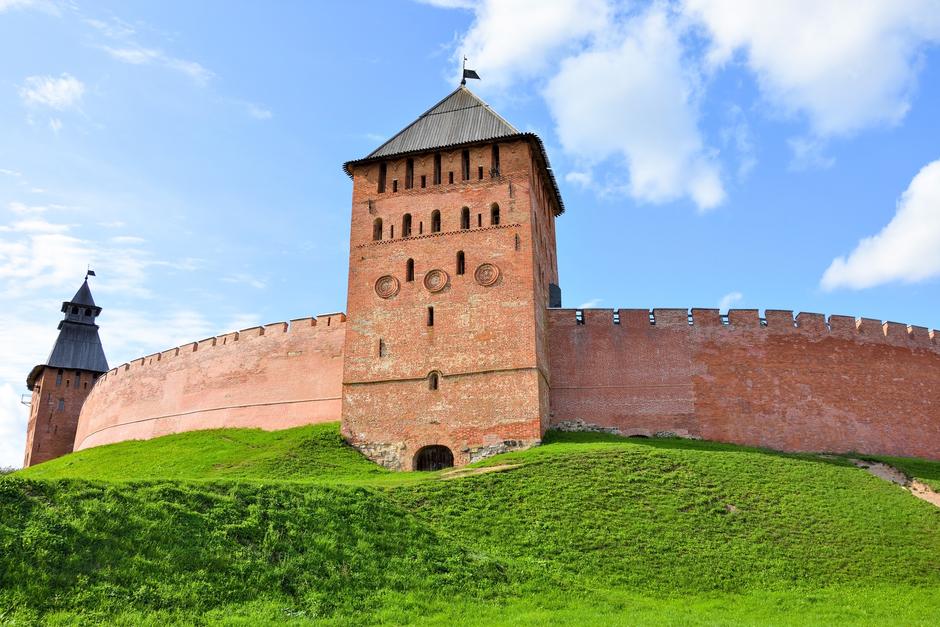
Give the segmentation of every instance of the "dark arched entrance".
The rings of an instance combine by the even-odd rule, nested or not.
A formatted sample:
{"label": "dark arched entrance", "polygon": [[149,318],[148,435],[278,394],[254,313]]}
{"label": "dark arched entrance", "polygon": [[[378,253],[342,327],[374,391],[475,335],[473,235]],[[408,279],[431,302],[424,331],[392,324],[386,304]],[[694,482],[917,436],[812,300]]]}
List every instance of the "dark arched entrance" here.
{"label": "dark arched entrance", "polygon": [[415,456],[414,463],[414,469],[420,471],[433,471],[453,467],[454,463],[453,455],[450,449],[445,446],[439,445],[432,445],[421,448]]}

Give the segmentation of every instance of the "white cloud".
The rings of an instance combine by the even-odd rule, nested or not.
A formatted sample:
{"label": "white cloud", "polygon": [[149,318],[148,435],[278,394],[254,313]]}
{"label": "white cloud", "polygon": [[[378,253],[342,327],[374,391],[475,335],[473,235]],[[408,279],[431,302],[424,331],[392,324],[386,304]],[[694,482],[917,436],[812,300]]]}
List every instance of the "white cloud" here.
{"label": "white cloud", "polygon": [[707,58],[716,66],[729,62],[738,51],[756,76],[763,96],[786,113],[802,113],[807,116],[814,134],[821,136],[848,134],[873,125],[890,125],[899,122],[908,110],[924,44],[940,41],[940,8],[936,0],[859,0],[851,3],[813,0],[797,0],[769,2],[742,2],[735,0],[683,0],[685,14],[703,25],[713,44]]}
{"label": "white cloud", "polygon": [[861,240],[849,256],[836,258],[825,272],[820,283],[825,290],[840,288],[863,289],[894,281],[915,282],[940,276],[940,159],[925,166],[914,178],[899,200],[894,218],[878,234]]}
{"label": "white cloud", "polygon": [[629,168],[629,183],[623,186],[625,191],[638,200],[655,203],[669,202],[688,195],[702,211],[714,208],[724,200],[725,192],[715,158],[704,146],[699,130],[695,75],[683,66],[683,53],[678,33],[663,9],[657,5],[644,14],[628,21],[611,46],[595,48],[563,60],[559,73],[548,83],[545,94],[564,149],[586,161],[597,162],[613,157],[622,158]]}
{"label": "white cloud", "polygon": [[105,51],[113,58],[124,63],[135,65],[143,65],[156,64],[184,74],[200,85],[205,86],[215,74],[198,62],[172,57],[160,50],[147,48],[128,42],[128,44],[122,47],[100,46]]}
{"label": "white cloud", "polygon": [[584,188],[589,188],[593,186],[593,175],[591,171],[570,171],[565,176],[565,181],[576,184]]}
{"label": "white cloud", "polygon": [[51,15],[58,16],[62,14],[59,8],[54,2],[47,0],[0,0],[0,13],[10,10],[25,9],[34,9],[42,11]]}
{"label": "white cloud", "polygon": [[32,214],[40,214],[45,212],[48,208],[44,206],[30,206],[20,202],[10,202],[8,206],[11,212],[21,215]]}
{"label": "white cloud", "polygon": [[59,118],[50,118],[49,122],[49,126],[52,131],[57,134],[61,129],[63,125]]}
{"label": "white cloud", "polygon": [[58,110],[65,110],[78,105],[85,91],[85,86],[81,81],[67,73],[63,73],[60,77],[46,76],[31,76],[26,79],[24,85],[18,90],[21,98],[27,105],[43,105]]}
{"label": "white cloud", "polygon": [[472,9],[477,7],[479,3],[477,0],[418,0],[420,3],[441,8],[452,9]]}
{"label": "white cloud", "polygon": [[725,312],[735,304],[739,302],[743,299],[743,293],[735,291],[724,295],[720,300],[718,306],[719,310]]}
{"label": "white cloud", "polygon": [[468,56],[468,66],[478,71],[489,86],[504,87],[516,79],[531,77],[550,69],[551,62],[571,45],[605,29],[609,23],[610,9],[605,0],[487,0],[479,3],[461,2],[433,2],[436,6],[470,8],[475,8],[475,21],[454,51],[457,62],[464,56]]}
{"label": "white cloud", "polygon": [[17,178],[22,177],[22,173],[14,170],[6,169],[0,169],[0,174],[4,174],[3,175]]}
{"label": "white cloud", "polygon": [[789,165],[790,170],[800,171],[811,169],[825,170],[835,165],[835,158],[825,154],[827,145],[825,141],[812,137],[798,137],[787,140],[792,153],[792,158]]}
{"label": "white cloud", "polygon": [[599,298],[595,298],[587,301],[579,305],[576,309],[584,309],[597,308],[604,300]]}
{"label": "white cloud", "polygon": [[247,103],[247,108],[250,115],[256,119],[263,120],[271,119],[273,117],[273,113],[269,110],[261,106],[254,103]]}
{"label": "white cloud", "polygon": [[251,275],[244,273],[237,273],[223,278],[224,283],[225,282],[246,285],[256,289],[263,289],[267,286],[265,282]]}

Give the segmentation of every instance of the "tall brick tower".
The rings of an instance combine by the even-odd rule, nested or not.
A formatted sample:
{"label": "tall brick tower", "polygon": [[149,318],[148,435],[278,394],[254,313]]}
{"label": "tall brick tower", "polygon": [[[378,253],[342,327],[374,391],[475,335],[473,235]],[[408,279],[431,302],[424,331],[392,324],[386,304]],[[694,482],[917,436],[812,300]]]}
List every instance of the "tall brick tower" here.
{"label": "tall brick tower", "polygon": [[28,467],[72,452],[80,410],[96,379],[103,373],[108,371],[108,364],[100,340],[96,320],[102,309],[94,304],[87,277],[72,299],[62,304],[63,319],[59,324],[59,335],[46,362],[34,367],[27,378],[27,386],[32,393],[28,426],[24,467]]}
{"label": "tall brick tower", "polygon": [[465,464],[495,453],[538,444],[548,424],[550,377],[548,369],[546,307],[561,305],[557,271],[554,220],[564,209],[541,139],[532,133],[521,133],[462,85],[367,157],[344,165],[353,182],[351,238],[343,391],[343,433],[350,442],[374,460],[396,470],[429,469]]}

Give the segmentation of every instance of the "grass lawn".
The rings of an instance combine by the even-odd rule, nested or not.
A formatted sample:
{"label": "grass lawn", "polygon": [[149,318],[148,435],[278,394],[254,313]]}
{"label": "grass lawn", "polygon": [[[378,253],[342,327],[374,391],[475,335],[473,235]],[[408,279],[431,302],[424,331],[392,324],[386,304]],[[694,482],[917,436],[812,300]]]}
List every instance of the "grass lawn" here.
{"label": "grass lawn", "polygon": [[[514,463],[510,470],[442,481],[441,473],[391,473],[370,463],[340,440],[337,423],[270,433],[254,430],[205,431],[94,448],[0,478],[0,624],[119,622],[129,624],[387,623],[513,625],[573,624],[855,624],[940,625],[940,510],[840,459],[783,454],[707,442],[625,439],[609,435],[549,433],[543,446],[486,460],[477,466]],[[940,478],[940,464],[915,460],[891,461],[910,474],[927,480]]]}

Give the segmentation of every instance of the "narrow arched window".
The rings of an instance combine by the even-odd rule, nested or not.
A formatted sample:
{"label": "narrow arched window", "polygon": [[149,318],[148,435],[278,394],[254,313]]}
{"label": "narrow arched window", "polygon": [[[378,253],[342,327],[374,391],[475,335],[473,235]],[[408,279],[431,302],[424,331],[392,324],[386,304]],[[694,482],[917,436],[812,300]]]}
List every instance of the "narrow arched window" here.
{"label": "narrow arched window", "polygon": [[394,224],[391,224],[390,227],[390,239],[394,239],[395,237],[395,228]]}
{"label": "narrow arched window", "polygon": [[406,160],[405,189],[412,189],[414,180],[414,160],[410,158]]}
{"label": "narrow arched window", "polygon": [[500,174],[500,162],[499,145],[494,143],[492,147],[491,168],[491,177],[498,177]]}
{"label": "narrow arched window", "polygon": [[465,275],[465,256],[464,251],[458,251],[456,255],[456,275]]}
{"label": "narrow arched window", "polygon": [[63,370],[59,369],[57,372],[55,384],[57,387],[61,385],[62,381],[63,374]]}
{"label": "narrow arched window", "polygon": [[387,164],[383,162],[379,166],[378,187],[377,189],[378,193],[384,193],[386,190],[387,168]]}
{"label": "narrow arched window", "polygon": [[414,282],[414,259],[408,259],[406,263],[406,274],[405,272],[407,282]]}
{"label": "narrow arched window", "polygon": [[441,231],[441,215],[439,210],[433,210],[431,218],[431,232],[436,233]]}
{"label": "narrow arched window", "polygon": [[517,233],[515,236],[515,250],[518,251],[521,249],[521,239],[520,237]]}
{"label": "narrow arched window", "polygon": [[442,181],[442,160],[441,153],[435,153],[434,157],[433,168],[433,185],[440,185]]}
{"label": "narrow arched window", "polygon": [[402,226],[401,237],[410,237],[412,233],[412,218],[411,214],[405,214],[402,219]]}
{"label": "narrow arched window", "polygon": [[498,204],[494,203],[491,207],[491,212],[490,225],[500,225],[500,209]]}
{"label": "narrow arched window", "polygon": [[431,391],[435,391],[439,389],[439,375],[437,372],[433,372],[428,375],[428,389]]}
{"label": "narrow arched window", "polygon": [[381,218],[375,218],[373,225],[373,241],[378,241],[382,239],[383,235],[383,224]]}
{"label": "narrow arched window", "polygon": [[470,211],[468,207],[463,207],[461,211],[461,229],[465,229],[465,230],[470,228]]}

